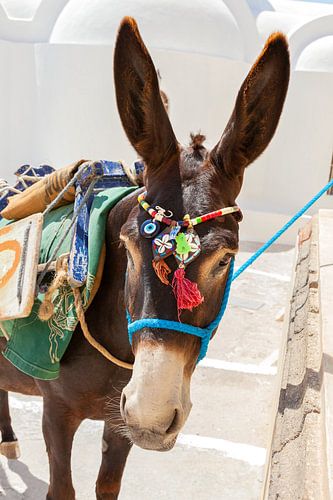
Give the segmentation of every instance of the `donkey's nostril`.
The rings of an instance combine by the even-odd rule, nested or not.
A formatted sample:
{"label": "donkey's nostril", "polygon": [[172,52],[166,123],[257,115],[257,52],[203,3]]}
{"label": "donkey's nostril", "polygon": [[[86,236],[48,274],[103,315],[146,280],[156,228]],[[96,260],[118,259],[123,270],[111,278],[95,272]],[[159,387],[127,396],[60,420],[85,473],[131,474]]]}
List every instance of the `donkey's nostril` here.
{"label": "donkey's nostril", "polygon": [[178,427],[179,421],[179,413],[177,409],[175,409],[173,419],[169,427],[167,428],[166,433],[166,434],[170,434],[176,431]]}

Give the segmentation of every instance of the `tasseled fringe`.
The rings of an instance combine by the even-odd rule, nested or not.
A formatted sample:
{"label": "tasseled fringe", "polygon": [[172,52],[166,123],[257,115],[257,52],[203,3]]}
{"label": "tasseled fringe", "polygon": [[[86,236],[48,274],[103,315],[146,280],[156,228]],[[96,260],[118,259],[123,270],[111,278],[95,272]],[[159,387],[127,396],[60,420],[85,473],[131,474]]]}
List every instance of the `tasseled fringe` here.
{"label": "tasseled fringe", "polygon": [[185,272],[184,268],[178,268],[174,273],[172,283],[173,291],[177,301],[178,316],[179,322],[180,320],[181,309],[187,309],[192,310],[193,307],[196,307],[201,304],[204,300],[204,298],[201,294],[196,283],[191,282],[189,279],[185,278]]}
{"label": "tasseled fringe", "polygon": [[167,264],[164,260],[154,261],[153,259],[152,264],[156,274],[162,283],[166,285],[169,285],[168,275],[171,273],[171,270]]}

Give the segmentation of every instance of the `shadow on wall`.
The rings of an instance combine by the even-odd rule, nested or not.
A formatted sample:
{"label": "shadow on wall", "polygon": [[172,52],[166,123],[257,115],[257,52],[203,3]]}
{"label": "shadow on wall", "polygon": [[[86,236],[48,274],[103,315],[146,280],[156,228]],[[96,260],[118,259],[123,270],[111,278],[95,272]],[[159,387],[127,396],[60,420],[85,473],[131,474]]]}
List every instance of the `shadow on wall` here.
{"label": "shadow on wall", "polygon": [[[20,461],[14,460],[8,460],[8,469],[18,475],[26,487],[24,494],[20,493],[13,487],[8,479],[7,473],[0,462],[0,483],[1,487],[4,491],[4,498],[8,498],[8,500],[18,500],[24,498],[24,500],[41,500],[45,499],[47,493],[48,485],[47,483],[41,480],[32,474],[26,464]],[[2,497],[2,493],[0,489],[0,497]]]}
{"label": "shadow on wall", "polygon": [[267,0],[247,0],[249,6],[253,15],[256,17],[262,12],[265,11],[274,11],[274,9],[270,2]]}

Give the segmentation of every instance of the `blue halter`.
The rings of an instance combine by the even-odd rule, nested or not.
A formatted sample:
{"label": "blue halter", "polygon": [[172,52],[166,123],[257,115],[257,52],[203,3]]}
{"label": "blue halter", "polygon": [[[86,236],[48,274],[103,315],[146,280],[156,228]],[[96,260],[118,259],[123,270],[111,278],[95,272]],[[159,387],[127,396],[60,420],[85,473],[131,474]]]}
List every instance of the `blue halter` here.
{"label": "blue halter", "polygon": [[129,342],[132,345],[133,334],[140,330],[147,328],[163,329],[176,331],[196,336],[201,338],[201,347],[197,362],[198,362],[206,356],[208,346],[212,333],[218,326],[223,316],[227,306],[231,285],[233,279],[234,259],[233,257],[230,262],[228,276],[220,309],[215,319],[207,326],[203,328],[184,323],[156,318],[144,318],[132,322],[129,314],[127,310],[127,314]]}

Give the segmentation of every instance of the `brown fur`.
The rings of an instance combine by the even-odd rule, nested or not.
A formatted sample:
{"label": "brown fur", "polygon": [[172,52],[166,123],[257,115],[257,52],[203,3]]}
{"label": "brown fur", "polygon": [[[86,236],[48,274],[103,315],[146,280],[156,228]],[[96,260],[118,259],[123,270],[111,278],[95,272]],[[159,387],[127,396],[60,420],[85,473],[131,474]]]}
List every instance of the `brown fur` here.
{"label": "brown fur", "polygon": [[196,134],[191,133],[190,135],[191,141],[189,145],[194,151],[197,150],[203,149],[204,148],[203,144],[206,139],[206,137],[200,133]]}
{"label": "brown fur", "polygon": [[226,175],[231,178],[237,176],[243,177],[244,168],[254,161],[263,151],[272,138],[277,127],[288,87],[290,67],[287,41],[282,33],[274,33],[268,39],[260,55],[252,67],[241,87],[236,100],[235,108],[219,142],[212,152],[212,158],[216,165],[223,169]]}
{"label": "brown fur", "polygon": [[[129,140],[146,163],[145,180],[148,201],[173,211],[175,218],[182,218],[186,212],[193,216],[228,205],[234,205],[242,183],[244,168],[262,153],[272,137],[277,126],[288,84],[289,62],[287,44],[282,34],[275,34],[270,38],[240,89],[233,112],[221,139],[211,153],[203,145],[203,136],[194,136],[188,149],[178,144],[160,96],[158,80],[154,66],[133,19],[125,18],[121,24],[115,49],[114,66],[116,94],[120,116]],[[35,380],[19,372],[4,359],[0,360],[0,427],[4,442],[15,439],[10,421],[6,391],[10,390],[28,394],[41,394],[44,400],[43,430],[50,461],[50,481],[48,500],[73,500],[75,495],[72,483],[70,461],[73,437],[80,422],[86,418],[105,420],[104,440],[106,444],[102,456],[102,463],[96,485],[97,499],[117,499],[123,470],[131,445],[126,437],[116,432],[114,424],[126,422],[126,413],[122,406],[122,416],[113,414],[111,421],[109,401],[119,401],[119,391],[131,376],[130,372],[115,366],[106,360],[85,341],[78,326],[62,362],[59,380],[48,382]],[[135,334],[132,350],[128,342],[125,307],[129,308],[133,320],[153,316],[177,320],[176,305],[170,289],[158,280],[151,265],[151,242],[139,236],[139,227],[148,215],[138,207],[135,193],[122,200],[109,214],[106,236],[106,259],[101,286],[86,316],[92,335],[116,356],[133,363],[136,350],[141,343],[161,342],[180,353],[185,363],[184,374],[189,378],[194,370],[199,349],[199,339],[176,332],[164,332],[146,329]],[[183,321],[202,326],[214,318],[220,306],[225,286],[225,253],[235,253],[238,245],[238,224],[233,216],[226,217],[197,226],[203,249],[201,256],[187,268],[188,277],[202,284],[205,302],[193,311],[184,313]],[[125,238],[126,252],[124,244],[119,245],[120,234]],[[6,340],[1,340],[0,345],[4,348]],[[179,431],[175,421],[172,429]],[[174,269],[174,261],[169,264]]]}

